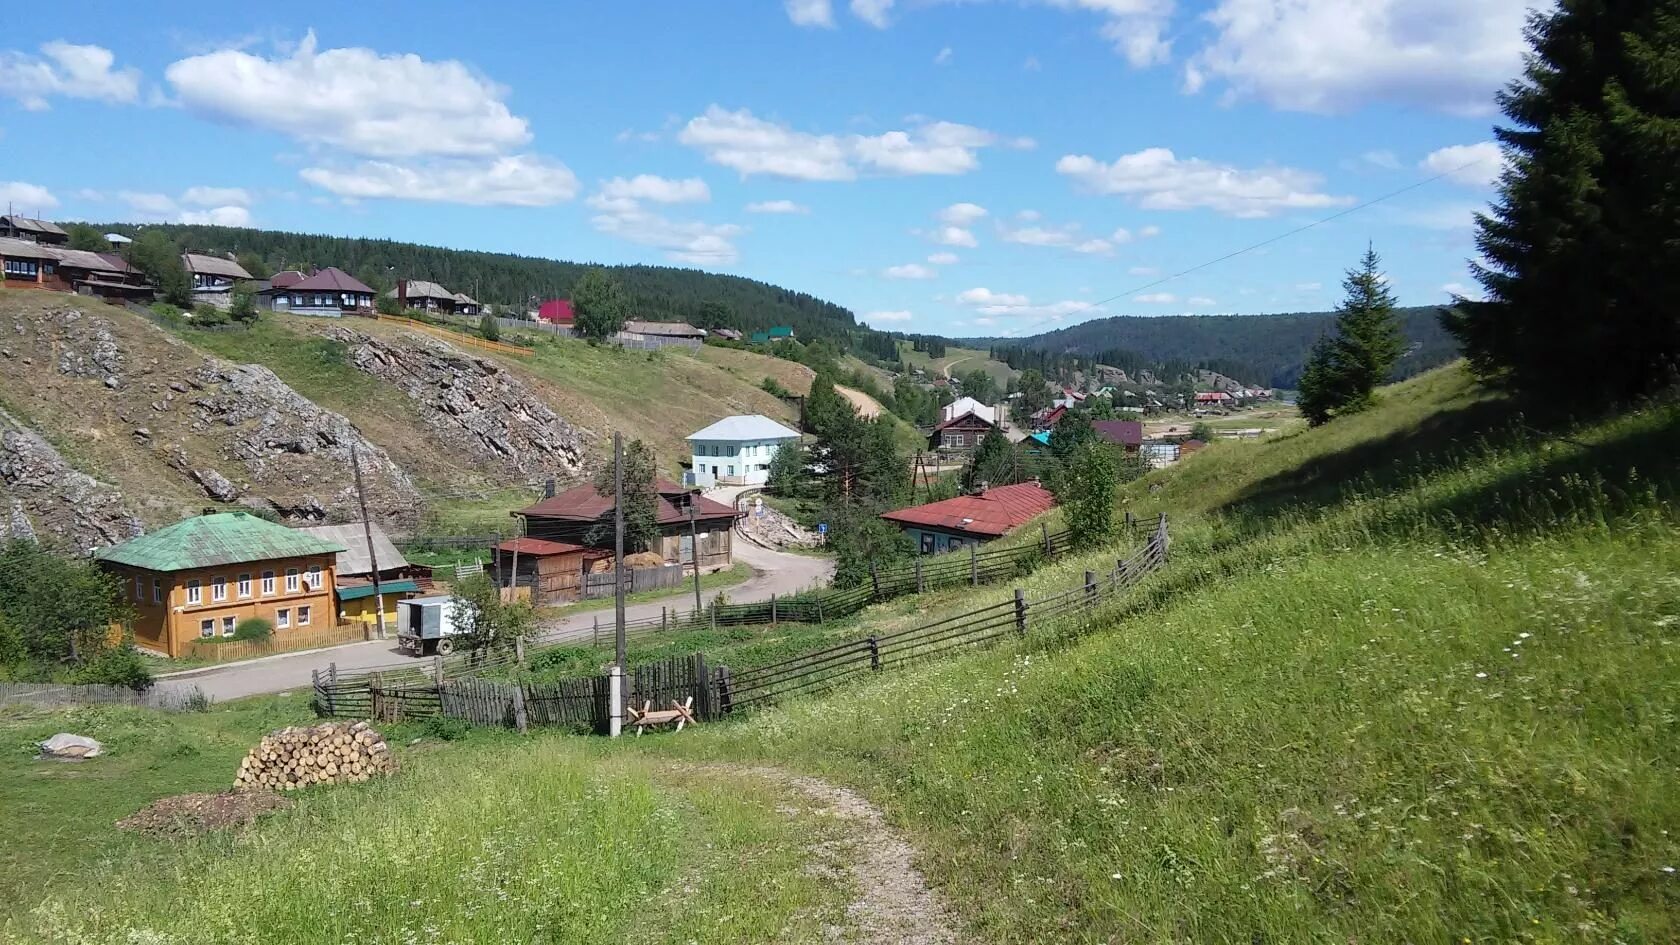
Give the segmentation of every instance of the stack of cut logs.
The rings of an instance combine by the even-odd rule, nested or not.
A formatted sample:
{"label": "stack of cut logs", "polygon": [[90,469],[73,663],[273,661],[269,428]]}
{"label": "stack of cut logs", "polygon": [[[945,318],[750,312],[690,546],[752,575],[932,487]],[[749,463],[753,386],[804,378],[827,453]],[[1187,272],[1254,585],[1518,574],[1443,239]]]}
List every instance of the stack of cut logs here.
{"label": "stack of cut logs", "polygon": [[326,723],[309,727],[288,727],[268,734],[242,760],[235,779],[235,788],[265,788],[278,791],[287,791],[321,783],[364,782],[376,775],[393,773],[397,766],[395,758],[381,735],[365,721]]}

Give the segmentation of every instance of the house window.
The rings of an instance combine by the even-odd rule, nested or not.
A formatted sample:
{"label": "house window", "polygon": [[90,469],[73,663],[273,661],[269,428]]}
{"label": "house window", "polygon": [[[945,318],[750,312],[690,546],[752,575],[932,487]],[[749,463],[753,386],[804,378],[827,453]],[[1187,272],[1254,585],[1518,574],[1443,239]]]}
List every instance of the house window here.
{"label": "house window", "polygon": [[211,593],[212,601],[219,602],[226,600],[227,594],[227,583],[225,578],[221,576],[217,576],[212,579],[211,588]]}
{"label": "house window", "polygon": [[239,598],[244,599],[252,596],[252,586],[251,575],[248,573],[243,573],[239,575],[237,583],[237,594]]}
{"label": "house window", "polygon": [[736,473],[736,467],[733,465],[729,465],[727,468],[727,475],[733,477]]}
{"label": "house window", "polygon": [[221,617],[221,632],[224,637],[230,637],[234,634],[236,625],[236,617],[231,615]]}
{"label": "house window", "polygon": [[4,264],[5,272],[8,276],[35,278],[38,272],[38,265],[35,261],[18,259],[6,259]]}
{"label": "house window", "polygon": [[276,588],[275,573],[273,570],[265,570],[262,574],[262,578],[261,593],[265,596],[272,596],[275,592]]}
{"label": "house window", "polygon": [[144,585],[143,578],[137,575],[134,579],[133,592],[135,602],[143,602],[144,598]]}
{"label": "house window", "polygon": [[276,619],[275,624],[278,629],[284,629],[290,627],[290,610],[287,608],[281,608],[276,610]]}
{"label": "house window", "polygon": [[297,624],[300,626],[306,626],[310,624],[311,620],[311,606],[305,605],[297,607]]}
{"label": "house window", "polygon": [[190,605],[196,605],[202,603],[202,589],[199,579],[191,579],[186,582],[187,603]]}
{"label": "house window", "polygon": [[920,547],[921,553],[925,554],[932,553],[934,550],[936,536],[931,533],[926,532],[922,532],[920,536]]}
{"label": "house window", "polygon": [[154,604],[163,604],[163,594],[160,579],[154,578],[152,581],[152,596]]}
{"label": "house window", "polygon": [[296,568],[290,568],[286,570],[285,586],[287,593],[297,592],[299,589],[299,570]]}
{"label": "house window", "polygon": [[307,584],[310,589],[315,590],[319,590],[322,586],[322,568],[318,565],[313,565],[308,570]]}
{"label": "house window", "polygon": [[206,618],[201,620],[200,625],[200,634],[201,638],[212,638],[215,634],[215,620],[212,618]]}

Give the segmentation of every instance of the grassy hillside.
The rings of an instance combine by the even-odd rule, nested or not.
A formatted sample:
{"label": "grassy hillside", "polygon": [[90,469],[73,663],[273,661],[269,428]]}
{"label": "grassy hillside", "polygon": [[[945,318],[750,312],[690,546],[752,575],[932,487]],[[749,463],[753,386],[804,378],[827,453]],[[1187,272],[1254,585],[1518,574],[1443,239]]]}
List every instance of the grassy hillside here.
{"label": "grassy hillside", "polygon": [[1015,373],[1006,364],[991,359],[987,350],[983,348],[946,347],[943,357],[933,359],[925,352],[917,351],[907,342],[901,342],[899,347],[902,363],[924,370],[928,379],[944,376],[946,371],[966,373],[976,370],[985,370],[1002,388]]}
{"label": "grassy hillside", "polygon": [[[1680,937],[1680,793],[1673,789],[1680,764],[1680,579],[1680,405],[1663,403],[1610,419],[1548,423],[1478,389],[1454,366],[1388,389],[1377,411],[1256,442],[1222,442],[1127,489],[1127,509],[1173,516],[1173,562],[1132,596],[1094,610],[1080,626],[897,673],[735,723],[617,745],[557,734],[491,738],[423,756],[404,777],[366,791],[323,792],[236,843],[210,841],[120,858],[60,889],[26,929],[87,911],[88,941],[121,941],[129,927],[297,941],[305,929],[397,938],[413,914],[462,941],[532,936],[529,913],[578,900],[605,916],[598,925],[547,925],[577,934],[611,932],[639,905],[644,938],[707,941],[812,939],[797,918],[835,906],[799,883],[816,864],[807,824],[734,775],[767,764],[816,773],[863,790],[903,831],[975,942],[1668,942]],[[679,916],[657,888],[631,882],[609,895],[573,865],[587,849],[615,876],[640,877],[630,863],[730,863],[720,886],[684,884]],[[864,617],[883,626],[947,615],[1010,593],[998,586],[898,602]],[[1027,587],[1070,586],[1084,570],[1112,567],[1115,547],[1035,571]],[[649,798],[681,808],[678,825],[725,825],[705,852]],[[522,881],[535,873],[575,895],[532,899]],[[183,876],[250,875],[247,883],[196,891]],[[440,888],[417,877],[469,876]],[[739,890],[781,876],[756,898]]]}

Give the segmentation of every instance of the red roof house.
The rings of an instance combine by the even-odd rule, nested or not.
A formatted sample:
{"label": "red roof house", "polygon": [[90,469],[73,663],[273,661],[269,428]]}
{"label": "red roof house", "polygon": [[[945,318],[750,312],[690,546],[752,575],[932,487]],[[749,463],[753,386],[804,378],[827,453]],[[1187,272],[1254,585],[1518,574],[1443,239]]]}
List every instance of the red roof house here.
{"label": "red roof house", "polygon": [[1092,423],[1093,429],[1101,439],[1111,444],[1122,446],[1128,452],[1138,451],[1141,447],[1143,436],[1143,425],[1141,421],[1119,420],[1099,420]]}
{"label": "red roof house", "polygon": [[[660,553],[668,564],[692,565],[690,521],[690,506],[693,510],[693,531],[700,541],[700,565],[703,570],[729,566],[732,560],[731,528],[738,515],[736,508],[707,498],[680,485],[662,479],[655,482],[660,537],[649,550]],[[611,550],[614,546],[612,498],[599,494],[592,484],[583,484],[511,513],[526,520],[526,541],[533,539],[579,545],[586,548]],[[626,548],[627,554],[640,549]]]}
{"label": "red roof house", "polygon": [[561,325],[569,326],[574,323],[575,317],[571,299],[550,299],[541,303],[538,312],[538,320],[545,322]]}
{"label": "red roof house", "polygon": [[879,517],[897,525],[917,541],[919,549],[924,553],[949,550],[993,540],[1053,508],[1055,504],[1054,496],[1036,481],[988,489],[978,495],[963,496],[884,513]]}
{"label": "red roof house", "polygon": [[1230,403],[1233,399],[1230,394],[1222,391],[1215,391],[1211,392],[1198,392],[1195,396],[1195,402],[1199,404],[1223,404]]}
{"label": "red roof house", "polygon": [[1032,419],[1034,427],[1039,430],[1045,430],[1053,428],[1057,422],[1066,414],[1068,409],[1064,404],[1044,409],[1033,415]]}

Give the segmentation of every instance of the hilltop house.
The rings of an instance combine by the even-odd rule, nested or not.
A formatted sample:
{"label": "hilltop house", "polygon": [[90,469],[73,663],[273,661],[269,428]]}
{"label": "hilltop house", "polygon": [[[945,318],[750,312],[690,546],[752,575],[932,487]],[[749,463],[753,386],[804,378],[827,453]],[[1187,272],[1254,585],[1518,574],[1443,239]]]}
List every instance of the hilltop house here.
{"label": "hilltop house", "polygon": [[1209,392],[1197,392],[1194,399],[1196,405],[1202,407],[1227,407],[1233,405],[1234,399],[1231,394],[1223,391],[1213,391]]}
{"label": "hilltop house", "polygon": [[760,415],[736,415],[720,420],[688,436],[692,454],[691,472],[685,477],[693,486],[706,487],[720,484],[741,485],[759,485],[768,482],[771,459],[784,444],[799,442],[801,434],[767,417]]}
{"label": "hilltop house", "polygon": [[254,278],[236,261],[223,257],[191,253],[184,253],[181,260],[193,282],[193,302],[207,304],[225,311],[231,307],[232,291],[236,282]]}
{"label": "hilltop house", "polygon": [[566,327],[572,327],[575,322],[575,314],[571,301],[567,299],[551,299],[541,302],[537,312],[537,320],[554,325]]}
{"label": "hilltop house", "polygon": [[753,332],[749,340],[753,344],[763,344],[782,339],[795,339],[794,329],[788,326],[776,326],[764,331]]}
{"label": "hilltop house", "polygon": [[[397,602],[415,596],[421,590],[407,561],[377,524],[351,523],[303,527],[295,530],[343,548],[335,557],[333,585],[337,603],[337,616],[340,623],[360,622],[374,628],[378,621],[378,613],[382,606],[388,631],[394,635],[397,618]],[[373,561],[377,558],[380,600],[375,602]],[[368,548],[368,532],[372,535],[373,555],[370,559]]]}
{"label": "hilltop house", "polygon": [[461,293],[452,292],[440,284],[424,280],[399,279],[395,288],[385,293],[385,297],[394,299],[400,308],[407,310],[421,310],[429,313],[475,315],[479,307],[477,302]]}
{"label": "hilltop house", "polygon": [[1002,536],[1054,507],[1054,496],[1036,481],[987,489],[978,495],[968,495],[884,513],[879,517],[898,526],[914,540],[920,552],[927,554],[981,544]]}
{"label": "hilltop house", "polygon": [[26,287],[71,292],[111,299],[133,298],[150,299],[153,290],[143,276],[127,264],[119,254],[72,250],[60,246],[23,239],[0,237],[0,264],[3,268],[5,287],[17,288]]}
{"label": "hilltop house", "polygon": [[0,238],[0,265],[4,271],[3,284],[5,288],[39,288],[67,290],[68,286],[57,278],[57,256],[52,247],[26,239],[10,238]]}
{"label": "hilltop house", "polygon": [[268,300],[268,307],[276,311],[288,311],[295,314],[323,317],[335,317],[369,313],[373,310],[374,290],[340,269],[328,267],[298,281],[287,280],[290,284],[282,288],[273,285],[260,295]]}
{"label": "hilltop house", "polygon": [[335,626],[333,596],[337,553],[345,552],[345,546],[241,512],[199,515],[94,554],[101,567],[116,578],[134,612],[133,627],[136,645],[178,658],[192,640],[232,635],[239,621],[255,617],[269,621],[278,636],[293,631]]}
{"label": "hilltop house", "polygon": [[1125,420],[1097,420],[1092,423],[1093,430],[1099,438],[1110,444],[1122,447],[1126,452],[1135,453],[1140,450],[1143,442],[1143,425],[1141,421]]}
{"label": "hilltop house", "polygon": [[[655,481],[659,538],[651,549],[668,564],[695,565],[691,532],[699,537],[698,565],[704,571],[726,568],[732,564],[731,528],[738,513],[735,508],[706,498],[689,489],[666,480]],[[524,519],[526,537],[608,551],[613,548],[613,500],[598,493],[593,486],[585,483],[510,514]],[[692,527],[689,509],[694,510]]]}
{"label": "hilltop house", "polygon": [[454,294],[455,313],[464,316],[475,316],[479,314],[482,308],[479,302],[463,293],[458,292]]}
{"label": "hilltop house", "polygon": [[946,405],[941,408],[941,423],[948,422],[970,413],[995,426],[1001,424],[1003,419],[1003,410],[1001,406],[993,406],[987,405],[970,396],[963,396]]}
{"label": "hilltop house", "polygon": [[69,234],[56,224],[47,221],[11,214],[0,216],[0,237],[25,240],[45,245],[66,245],[69,241]]}

